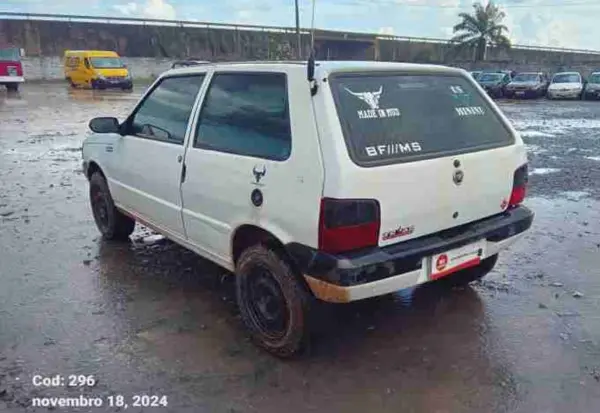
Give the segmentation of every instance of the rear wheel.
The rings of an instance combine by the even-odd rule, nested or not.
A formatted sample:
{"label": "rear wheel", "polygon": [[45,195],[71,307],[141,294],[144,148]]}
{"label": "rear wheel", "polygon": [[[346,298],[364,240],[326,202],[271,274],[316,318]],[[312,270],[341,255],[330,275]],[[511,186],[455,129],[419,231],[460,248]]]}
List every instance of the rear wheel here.
{"label": "rear wheel", "polygon": [[8,83],[7,82],[6,87],[9,92],[17,92],[19,87],[19,84],[17,83]]}
{"label": "rear wheel", "polygon": [[459,286],[465,286],[474,281],[481,279],[491,271],[492,271],[498,260],[498,253],[485,259],[476,267],[469,268],[458,272],[447,277],[440,279],[442,283],[452,287]]}
{"label": "rear wheel", "polygon": [[76,84],[73,82],[71,78],[68,78],[66,79],[69,84],[71,88],[76,88]]}
{"label": "rear wheel", "polygon": [[243,251],[236,266],[236,292],[238,304],[242,318],[255,343],[269,352],[279,357],[290,357],[299,352],[305,343],[309,334],[308,322],[311,298],[305,286],[293,271],[288,262],[275,251],[261,244],[250,247]]}
{"label": "rear wheel", "polygon": [[95,222],[103,237],[108,240],[128,240],[129,236],[133,231],[135,226],[135,221],[122,213],[117,209],[114,203],[105,179],[99,172],[95,172],[90,179],[90,201]]}

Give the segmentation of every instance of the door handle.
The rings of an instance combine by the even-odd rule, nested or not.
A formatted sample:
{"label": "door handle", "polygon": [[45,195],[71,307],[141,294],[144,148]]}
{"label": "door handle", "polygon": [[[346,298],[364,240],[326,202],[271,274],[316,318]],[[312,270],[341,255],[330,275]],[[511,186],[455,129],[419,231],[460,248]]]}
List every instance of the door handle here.
{"label": "door handle", "polygon": [[178,155],[177,160],[178,163],[181,163],[183,159],[182,155]]}

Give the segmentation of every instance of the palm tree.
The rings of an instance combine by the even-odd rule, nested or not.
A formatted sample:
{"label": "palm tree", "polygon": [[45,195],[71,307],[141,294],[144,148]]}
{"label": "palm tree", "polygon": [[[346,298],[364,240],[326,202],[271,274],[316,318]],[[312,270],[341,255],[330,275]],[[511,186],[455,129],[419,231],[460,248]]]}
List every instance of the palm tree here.
{"label": "palm tree", "polygon": [[460,13],[458,16],[463,20],[453,27],[454,36],[450,42],[457,43],[456,47],[458,51],[467,49],[474,51],[474,61],[485,60],[486,56],[487,46],[493,46],[510,48],[510,41],[505,34],[509,31],[505,25],[501,24],[506,15],[491,0],[485,7],[480,3],[474,3],[474,14]]}

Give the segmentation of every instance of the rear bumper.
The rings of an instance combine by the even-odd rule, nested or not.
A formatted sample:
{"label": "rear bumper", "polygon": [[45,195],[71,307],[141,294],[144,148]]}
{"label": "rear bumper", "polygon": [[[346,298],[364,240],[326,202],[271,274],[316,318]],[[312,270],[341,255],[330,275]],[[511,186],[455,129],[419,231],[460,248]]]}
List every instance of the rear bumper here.
{"label": "rear bumper", "polygon": [[133,86],[132,80],[124,78],[121,80],[114,81],[110,80],[106,80],[94,79],[91,82],[92,88],[98,88],[105,89],[110,88],[131,89]]}
{"label": "rear bumper", "polygon": [[479,241],[486,240],[480,258],[484,259],[495,255],[512,244],[531,226],[534,216],[533,212],[523,205],[495,216],[456,228],[383,248],[378,247],[347,254],[330,254],[296,243],[290,243],[285,247],[316,297],[329,302],[348,302],[381,295],[430,281],[431,267],[431,256]]}
{"label": "rear bumper", "polygon": [[9,83],[23,83],[24,81],[24,77],[22,76],[0,76],[0,84]]}
{"label": "rear bumper", "polygon": [[552,98],[574,99],[575,99],[580,97],[581,93],[581,91],[575,90],[572,91],[549,91],[548,90],[547,95]]}
{"label": "rear bumper", "polygon": [[600,90],[586,90],[584,93],[584,97],[587,99],[600,99]]}
{"label": "rear bumper", "polygon": [[507,89],[506,94],[512,97],[527,97],[538,96],[543,94],[543,90],[541,89],[537,89],[532,88],[528,89]]}

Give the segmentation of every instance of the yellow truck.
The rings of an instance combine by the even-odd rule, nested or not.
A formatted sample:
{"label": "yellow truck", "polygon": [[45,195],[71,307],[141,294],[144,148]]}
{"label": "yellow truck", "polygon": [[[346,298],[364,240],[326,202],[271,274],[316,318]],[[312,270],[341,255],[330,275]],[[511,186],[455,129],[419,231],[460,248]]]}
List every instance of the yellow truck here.
{"label": "yellow truck", "polygon": [[64,74],[67,81],[72,87],[89,88],[95,89],[118,88],[125,90],[129,90],[133,88],[130,72],[117,53],[113,51],[85,50],[66,50],[64,56]]}

